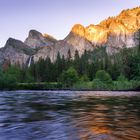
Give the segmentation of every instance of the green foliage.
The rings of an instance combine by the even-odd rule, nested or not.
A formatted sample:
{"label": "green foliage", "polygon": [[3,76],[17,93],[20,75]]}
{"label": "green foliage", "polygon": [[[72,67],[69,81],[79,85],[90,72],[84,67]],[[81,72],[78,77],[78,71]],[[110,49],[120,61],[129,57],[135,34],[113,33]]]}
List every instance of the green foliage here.
{"label": "green foliage", "polygon": [[47,82],[48,83],[42,82],[44,83],[18,83],[16,88],[20,90],[24,90],[22,89],[27,90],[35,90],[40,89],[44,90],[51,89],[55,89],[62,88],[62,85],[60,83],[54,82],[49,83]]}
{"label": "green foliage", "polygon": [[0,69],[0,89],[12,89],[16,86],[17,80],[14,74],[10,73],[4,73],[4,71]]}
{"label": "green foliage", "polygon": [[28,69],[25,71],[24,80],[23,82],[30,83],[34,82],[34,79],[32,75],[31,74],[30,69]]}
{"label": "green foliage", "polygon": [[110,90],[112,87],[112,80],[109,74],[104,70],[100,70],[96,72],[95,79],[93,81],[93,88],[97,90]]}
{"label": "green foliage", "polygon": [[5,72],[5,76],[10,77],[14,77],[15,79],[15,81],[20,82],[21,76],[20,72],[21,73],[20,67],[19,69],[19,66],[10,65],[9,67]]}
{"label": "green foliage", "polygon": [[85,89],[83,90],[88,89],[92,89],[92,84],[94,83],[90,82],[85,81],[87,82],[81,81],[79,81],[77,82],[73,85],[74,90],[75,89],[79,89],[80,90]]}
{"label": "green foliage", "polygon": [[117,79],[117,81],[123,82],[127,82],[128,80],[125,76],[121,74]]}
{"label": "green foliage", "polygon": [[109,90],[110,88],[109,84],[107,84],[103,81],[102,81],[99,79],[94,79],[93,81],[93,85],[92,86],[94,90]]}
{"label": "green foliage", "polygon": [[130,63],[129,64],[130,72],[131,76],[130,74],[131,77],[130,78],[134,80],[139,80],[140,82],[140,53],[138,53],[138,54],[134,56],[129,58]]}
{"label": "green foliage", "polygon": [[140,86],[140,82],[139,81],[135,81],[134,80],[130,81],[114,81],[113,84],[113,90],[131,90],[136,88]]}
{"label": "green foliage", "polygon": [[110,76],[107,72],[103,70],[99,70],[98,72],[97,70],[97,74],[96,72],[95,78],[99,80],[104,83],[109,84],[113,81],[112,80]]}
{"label": "green foliage", "polygon": [[80,81],[83,82],[89,82],[90,81],[87,75],[85,73],[82,77],[81,75]]}
{"label": "green foliage", "polygon": [[65,87],[72,87],[74,83],[76,83],[78,80],[78,76],[77,72],[74,68],[70,67],[68,70],[63,72],[60,77],[60,82],[62,82],[64,88]]}
{"label": "green foliage", "polygon": [[[83,89],[92,88],[98,90],[112,90],[110,89],[116,90],[131,89],[136,88],[140,86],[140,47],[126,49],[123,49],[119,52],[109,56],[106,52],[106,47],[100,47],[102,48],[97,48],[92,51],[85,51],[81,56],[77,50],[75,51],[74,60],[69,49],[67,53],[67,58],[66,58],[58,53],[56,61],[52,62],[48,56],[45,60],[40,58],[38,62],[32,64],[29,68],[25,66],[19,67],[21,66],[17,66],[9,65],[9,69],[0,70],[0,89],[9,88],[14,87],[18,83],[28,83],[27,85],[23,84],[22,87],[34,89],[32,88],[41,88],[42,87],[32,83],[47,83],[46,85],[42,84],[47,88],[52,88],[56,86],[59,88],[64,87],[85,88]],[[48,84],[49,83],[55,83],[59,81],[59,84]],[[62,86],[58,86],[60,84]]]}

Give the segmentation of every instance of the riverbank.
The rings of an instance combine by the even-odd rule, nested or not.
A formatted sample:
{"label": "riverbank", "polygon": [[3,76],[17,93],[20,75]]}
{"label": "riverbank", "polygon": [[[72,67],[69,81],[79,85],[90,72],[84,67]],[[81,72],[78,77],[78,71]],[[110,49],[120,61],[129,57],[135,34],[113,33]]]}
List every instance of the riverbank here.
{"label": "riverbank", "polygon": [[3,90],[62,90],[79,91],[140,91],[140,81],[125,81],[127,82],[114,81],[110,84],[102,83],[101,82],[95,83],[91,81],[87,82],[78,82],[73,84],[73,86],[65,87],[62,83],[58,82],[52,82],[48,83],[44,82],[36,83],[17,83],[11,86],[7,86],[3,88],[0,89]]}

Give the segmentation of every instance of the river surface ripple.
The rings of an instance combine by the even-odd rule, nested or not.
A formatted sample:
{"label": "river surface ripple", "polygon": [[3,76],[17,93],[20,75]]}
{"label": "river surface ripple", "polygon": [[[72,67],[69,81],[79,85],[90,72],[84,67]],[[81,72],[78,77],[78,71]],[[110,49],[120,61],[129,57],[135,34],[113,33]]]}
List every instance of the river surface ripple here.
{"label": "river surface ripple", "polygon": [[140,140],[140,92],[120,92],[78,91],[2,91],[0,94],[0,140]]}

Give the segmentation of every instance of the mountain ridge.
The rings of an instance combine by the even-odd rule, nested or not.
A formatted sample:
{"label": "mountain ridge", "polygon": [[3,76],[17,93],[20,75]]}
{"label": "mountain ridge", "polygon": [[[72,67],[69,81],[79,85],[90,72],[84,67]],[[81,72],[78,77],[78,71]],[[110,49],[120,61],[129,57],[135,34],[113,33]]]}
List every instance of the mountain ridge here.
{"label": "mountain ridge", "polygon": [[[110,17],[102,21],[98,24],[97,25],[91,24],[89,26],[85,27],[83,25],[79,24],[75,24],[72,28],[69,34],[62,40],[57,40],[51,36],[47,34],[43,34],[35,30],[30,30],[28,36],[24,42],[18,41],[20,40],[9,39],[4,47],[5,48],[0,49],[0,54],[2,54],[0,58],[0,63],[3,63],[8,60],[13,64],[19,63],[20,65],[25,64],[31,55],[35,61],[38,61],[40,57],[44,59],[47,57],[50,57],[51,61],[55,61],[56,58],[59,51],[61,58],[62,56],[67,57],[68,50],[72,51],[71,52],[73,58],[76,50],[78,50],[80,55],[82,55],[86,49],[91,51],[95,48],[100,47],[107,46],[106,50],[108,54],[112,54],[118,51],[122,48],[127,47],[125,48],[134,47],[140,45],[140,7],[136,7],[136,8],[124,10],[117,16],[113,17]],[[10,44],[8,43],[10,40]]]}

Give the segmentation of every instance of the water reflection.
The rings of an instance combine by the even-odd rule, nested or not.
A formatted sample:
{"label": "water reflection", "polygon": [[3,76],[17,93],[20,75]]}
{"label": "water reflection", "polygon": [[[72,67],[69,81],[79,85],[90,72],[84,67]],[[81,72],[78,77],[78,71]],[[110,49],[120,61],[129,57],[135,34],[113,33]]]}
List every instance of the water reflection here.
{"label": "water reflection", "polygon": [[108,97],[103,97],[93,96],[95,92],[85,93],[66,93],[60,94],[62,93],[28,92],[1,92],[0,95],[0,139],[5,140],[25,140],[29,139],[50,140],[140,140],[140,96],[124,97],[125,96],[117,97],[110,96]]}

